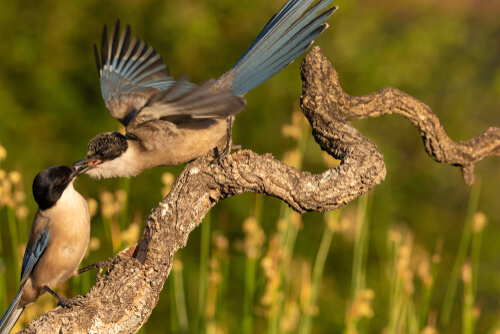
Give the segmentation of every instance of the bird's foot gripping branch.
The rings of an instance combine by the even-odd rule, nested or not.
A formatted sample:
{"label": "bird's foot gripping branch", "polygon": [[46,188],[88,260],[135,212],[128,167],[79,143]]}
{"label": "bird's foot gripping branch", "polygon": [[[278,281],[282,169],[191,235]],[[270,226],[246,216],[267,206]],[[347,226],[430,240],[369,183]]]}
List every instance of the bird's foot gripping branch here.
{"label": "bird's foot gripping branch", "polygon": [[[107,272],[86,295],[81,305],[68,309],[59,308],[49,312],[32,322],[22,333],[42,333],[137,332],[147,320],[158,300],[160,293],[172,267],[173,257],[177,250],[185,246],[190,232],[196,228],[207,213],[219,200],[247,192],[254,192],[279,198],[299,212],[332,210],[343,206],[382,182],[386,173],[383,156],[374,143],[363,136],[347,121],[355,118],[374,117],[393,112],[401,113],[416,125],[424,139],[425,147],[429,154],[438,161],[461,166],[464,171],[475,162],[489,155],[499,154],[499,129],[490,129],[484,134],[463,143],[453,143],[444,133],[437,118],[428,107],[415,99],[393,88],[384,88],[380,92],[361,97],[350,97],[341,89],[335,71],[318,48],[313,48],[302,64],[303,91],[302,108],[312,127],[314,137],[323,150],[342,162],[339,166],[316,175],[297,170],[278,161],[269,154],[259,155],[249,150],[244,150],[228,155],[214,165],[212,154],[188,163],[175,182],[171,191],[147,219],[142,238],[134,248],[125,250],[114,257]],[[463,152],[475,151],[474,156]],[[471,179],[464,175],[468,183]]]}

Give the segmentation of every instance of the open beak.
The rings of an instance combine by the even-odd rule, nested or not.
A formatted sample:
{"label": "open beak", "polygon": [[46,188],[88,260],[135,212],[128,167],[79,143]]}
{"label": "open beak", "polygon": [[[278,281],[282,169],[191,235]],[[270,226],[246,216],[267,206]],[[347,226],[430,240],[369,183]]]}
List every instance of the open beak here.
{"label": "open beak", "polygon": [[92,159],[87,157],[74,163],[72,166],[75,170],[76,175],[79,175],[87,172],[87,171],[96,167],[101,163],[101,160],[97,159]]}

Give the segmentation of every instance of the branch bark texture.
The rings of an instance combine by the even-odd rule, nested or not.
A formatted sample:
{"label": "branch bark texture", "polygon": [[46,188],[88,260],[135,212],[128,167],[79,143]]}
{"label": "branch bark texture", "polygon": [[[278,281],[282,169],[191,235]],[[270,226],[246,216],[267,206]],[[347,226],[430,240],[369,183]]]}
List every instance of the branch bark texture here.
{"label": "branch bark texture", "polygon": [[[303,92],[302,108],[312,127],[315,139],[322,149],[341,161],[341,165],[317,175],[297,170],[278,161],[269,154],[260,155],[248,150],[242,150],[218,160],[211,154],[187,164],[175,182],[171,191],[147,219],[142,239],[134,247],[124,250],[110,260],[108,271],[85,296],[81,305],[68,309],[56,308],[33,321],[22,333],[135,333],[148,320],[171,269],[173,257],[177,250],[185,246],[189,235],[200,223],[209,210],[220,200],[247,192],[252,192],[277,197],[299,212],[334,210],[343,206],[382,182],[386,173],[383,157],[377,146],[362,135],[347,121],[351,119],[378,116],[385,113],[400,112],[416,124],[422,135],[428,151],[436,160],[468,167],[483,157],[499,150],[498,129],[494,129],[468,142],[453,146],[429,108],[411,97],[392,88],[385,88],[379,92],[358,98],[348,97],[338,84],[337,74],[318,48],[314,48],[302,63]],[[469,149],[474,142],[482,149]],[[486,143],[496,141],[496,150]]]}

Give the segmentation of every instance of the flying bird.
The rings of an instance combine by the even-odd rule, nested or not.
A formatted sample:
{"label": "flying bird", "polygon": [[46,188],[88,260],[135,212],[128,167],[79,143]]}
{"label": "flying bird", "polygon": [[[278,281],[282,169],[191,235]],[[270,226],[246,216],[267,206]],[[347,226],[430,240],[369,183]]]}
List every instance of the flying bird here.
{"label": "flying bird", "polygon": [[68,300],[58,295],[50,289],[59,283],[75,275],[78,267],[86,251],[90,236],[90,216],[87,202],[73,187],[74,178],[81,173],[85,172],[85,168],[81,169],[63,166],[53,166],[42,171],[35,177],[32,188],[34,198],[38,206],[29,236],[22,264],[20,288],[15,298],[0,321],[0,334],[8,334],[15,324],[26,306],[32,303],[47,291],[52,294],[64,305],[68,304]]}
{"label": "flying bird", "polygon": [[324,21],[336,10],[336,6],[328,8],[333,0],[288,0],[284,6],[272,17],[249,48],[230,70],[217,80],[210,80],[198,86],[183,79],[177,80],[170,76],[168,68],[153,48],[136,38],[131,41],[129,25],[119,34],[119,20],[113,27],[108,41],[107,28],[103,29],[100,55],[94,44],[95,56],[100,79],[102,96],[109,113],[126,127],[126,135],[115,132],[102,133],[93,138],[89,143],[86,157],[74,164],[88,168],[87,174],[97,178],[122,177],[136,176],[144,170],[158,166],[177,165],[197,158],[211,151],[223,137],[227,136],[226,154],[231,148],[231,129],[234,115],[242,111],[246,104],[244,94],[262,83],[299,57],[328,26]]}

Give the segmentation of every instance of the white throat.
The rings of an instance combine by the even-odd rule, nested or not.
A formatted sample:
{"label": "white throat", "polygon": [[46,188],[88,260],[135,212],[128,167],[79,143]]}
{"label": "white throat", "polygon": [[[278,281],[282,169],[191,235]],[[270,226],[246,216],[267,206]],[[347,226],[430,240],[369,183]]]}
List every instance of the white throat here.
{"label": "white throat", "polygon": [[68,185],[65,189],[56,203],[56,206],[67,207],[69,204],[70,206],[77,201],[74,200],[77,198],[79,199],[81,196],[74,188],[73,184],[74,182],[74,178]]}
{"label": "white throat", "polygon": [[133,150],[130,145],[125,152],[115,159],[106,161],[100,164],[96,167],[88,171],[87,170],[87,174],[94,178],[98,178],[127,177],[132,177],[138,175],[143,169],[139,166],[136,154],[134,148]]}
{"label": "white throat", "polygon": [[[88,205],[86,201],[81,194],[76,191],[73,186],[74,179],[72,180],[63,192],[61,196],[53,207],[47,210],[67,213],[69,217],[73,217],[72,220],[76,217],[83,217],[80,212],[86,212],[86,216],[88,216]],[[89,220],[89,218],[86,219]]]}

